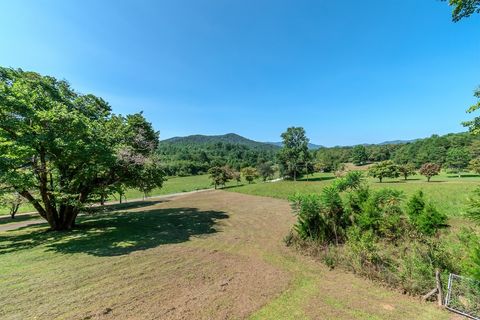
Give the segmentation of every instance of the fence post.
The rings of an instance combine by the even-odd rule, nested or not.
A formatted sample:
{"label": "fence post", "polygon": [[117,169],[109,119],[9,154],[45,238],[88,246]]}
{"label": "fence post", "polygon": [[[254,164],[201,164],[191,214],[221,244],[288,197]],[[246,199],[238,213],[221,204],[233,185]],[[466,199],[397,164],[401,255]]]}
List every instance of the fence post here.
{"label": "fence post", "polygon": [[443,305],[443,294],[440,275],[440,270],[437,268],[435,272],[437,289],[437,298],[438,304],[441,308]]}

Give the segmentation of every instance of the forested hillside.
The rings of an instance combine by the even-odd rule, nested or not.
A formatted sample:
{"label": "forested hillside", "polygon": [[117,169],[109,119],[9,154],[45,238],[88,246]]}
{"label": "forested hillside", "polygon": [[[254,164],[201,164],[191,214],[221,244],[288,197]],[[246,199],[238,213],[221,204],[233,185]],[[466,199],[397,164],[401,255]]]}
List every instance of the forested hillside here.
{"label": "forested hillside", "polygon": [[176,175],[180,176],[191,175],[206,173],[210,167],[221,165],[227,165],[238,170],[245,167],[252,166],[254,167],[265,162],[273,162],[279,147],[247,139],[236,134],[230,133],[231,134],[213,136],[199,135],[195,135],[184,137],[177,137],[161,141],[159,147],[158,151],[162,158],[167,175]]}
{"label": "forested hillside", "polygon": [[387,160],[392,160],[398,164],[412,163],[418,168],[423,164],[429,162],[435,163],[447,168],[453,165],[459,165],[452,162],[462,162],[459,166],[466,167],[469,161],[480,156],[480,138],[466,133],[456,133],[442,136],[434,135],[428,138],[420,139],[411,142],[403,143],[371,145],[363,145],[351,147],[343,147],[323,148],[316,151],[315,156],[316,161],[327,171],[333,170],[342,163],[351,162],[358,164],[362,164]]}

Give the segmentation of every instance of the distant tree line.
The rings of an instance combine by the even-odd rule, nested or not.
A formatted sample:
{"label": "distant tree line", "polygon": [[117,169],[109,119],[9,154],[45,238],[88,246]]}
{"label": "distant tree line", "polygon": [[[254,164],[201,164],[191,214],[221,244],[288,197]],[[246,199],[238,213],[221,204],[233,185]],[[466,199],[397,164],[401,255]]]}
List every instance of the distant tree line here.
{"label": "distant tree line", "polygon": [[458,133],[441,136],[433,135],[431,137],[401,144],[375,145],[361,145],[353,147],[341,147],[323,148],[316,150],[314,155],[317,167],[324,171],[329,172],[336,171],[344,163],[351,162],[357,165],[361,165],[390,160],[399,165],[410,165],[419,170],[423,164],[429,163],[433,163],[451,171],[457,173],[469,169],[476,171],[480,163],[480,137],[464,133]]}
{"label": "distant tree line", "polygon": [[184,176],[202,174],[207,173],[211,167],[216,167],[227,166],[238,171],[246,167],[257,167],[264,163],[275,161],[276,151],[274,148],[256,148],[239,144],[224,142],[208,142],[203,144],[193,143],[189,144],[185,143],[161,143],[158,152],[161,158],[165,173],[170,176]]}

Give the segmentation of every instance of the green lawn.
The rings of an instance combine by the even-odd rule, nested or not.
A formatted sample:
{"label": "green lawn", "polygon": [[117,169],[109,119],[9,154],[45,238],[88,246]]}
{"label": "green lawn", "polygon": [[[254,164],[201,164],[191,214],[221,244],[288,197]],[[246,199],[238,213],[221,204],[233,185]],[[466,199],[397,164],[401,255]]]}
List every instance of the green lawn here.
{"label": "green lawn", "polygon": [[[178,177],[171,177],[165,182],[163,187],[158,189],[153,190],[150,195],[153,196],[170,194],[174,193],[185,192],[203,189],[212,188],[211,181],[207,175],[196,175],[198,176]],[[143,196],[142,192],[137,190],[131,189],[126,192],[127,200],[142,198]],[[34,211],[33,207],[29,204],[23,204],[19,210],[19,213],[29,212]],[[9,213],[6,208],[0,208],[0,215],[5,215]],[[116,200],[114,196],[110,200]],[[228,185],[235,185],[235,183],[231,183]]]}
{"label": "green lawn", "polygon": [[[465,204],[472,190],[480,185],[480,176],[472,175],[466,175],[460,178],[459,177],[444,173],[433,178],[429,184],[423,176],[411,176],[407,182],[402,179],[385,179],[383,183],[379,183],[377,179],[367,178],[372,188],[380,188],[385,187],[403,190],[407,196],[421,189],[435,202],[438,208],[450,216],[458,216],[463,212]],[[273,183],[264,183],[259,180],[252,184],[243,184],[237,187],[236,182],[230,182],[225,190],[249,194],[285,199],[296,192],[311,193],[320,192],[324,186],[331,183],[336,178],[331,174],[325,173],[318,173],[296,182],[290,181],[281,181]],[[182,192],[211,188],[212,186],[208,175],[197,175],[199,176],[177,177],[169,178],[164,184],[162,188],[152,191],[151,196],[163,195]],[[142,198],[142,194],[139,190],[127,190],[127,200]],[[29,212],[34,209],[28,204],[21,207],[19,212]],[[8,214],[5,208],[0,208],[0,215]]]}
{"label": "green lawn", "polygon": [[[377,179],[368,178],[368,182],[373,189],[384,188],[390,188],[402,190],[408,196],[419,190],[423,190],[426,195],[435,203],[438,209],[450,216],[459,216],[464,212],[465,204],[472,191],[478,186],[480,186],[480,176],[472,175],[465,175],[461,178],[449,174],[443,173],[440,175],[432,178],[431,182],[427,182],[424,176],[412,176],[406,181],[402,179],[386,179],[380,184]],[[308,178],[304,178],[300,181],[283,181],[272,183],[265,183],[258,181],[254,184],[230,187],[228,190],[247,194],[286,199],[291,195],[297,192],[304,193],[319,193],[323,187],[333,182],[335,178],[332,174],[317,173]]]}

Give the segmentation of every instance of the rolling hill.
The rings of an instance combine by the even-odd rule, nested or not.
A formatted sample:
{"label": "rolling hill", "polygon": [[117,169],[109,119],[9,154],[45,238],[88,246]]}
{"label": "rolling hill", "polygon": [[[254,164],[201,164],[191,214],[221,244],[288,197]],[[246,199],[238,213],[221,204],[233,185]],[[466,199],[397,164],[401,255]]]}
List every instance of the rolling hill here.
{"label": "rolling hill", "polygon": [[229,133],[222,135],[193,135],[182,137],[175,137],[160,141],[160,144],[192,145],[203,145],[221,142],[222,143],[241,145],[256,149],[275,150],[281,147],[272,144],[259,142],[252,140],[246,138],[234,133]]}

